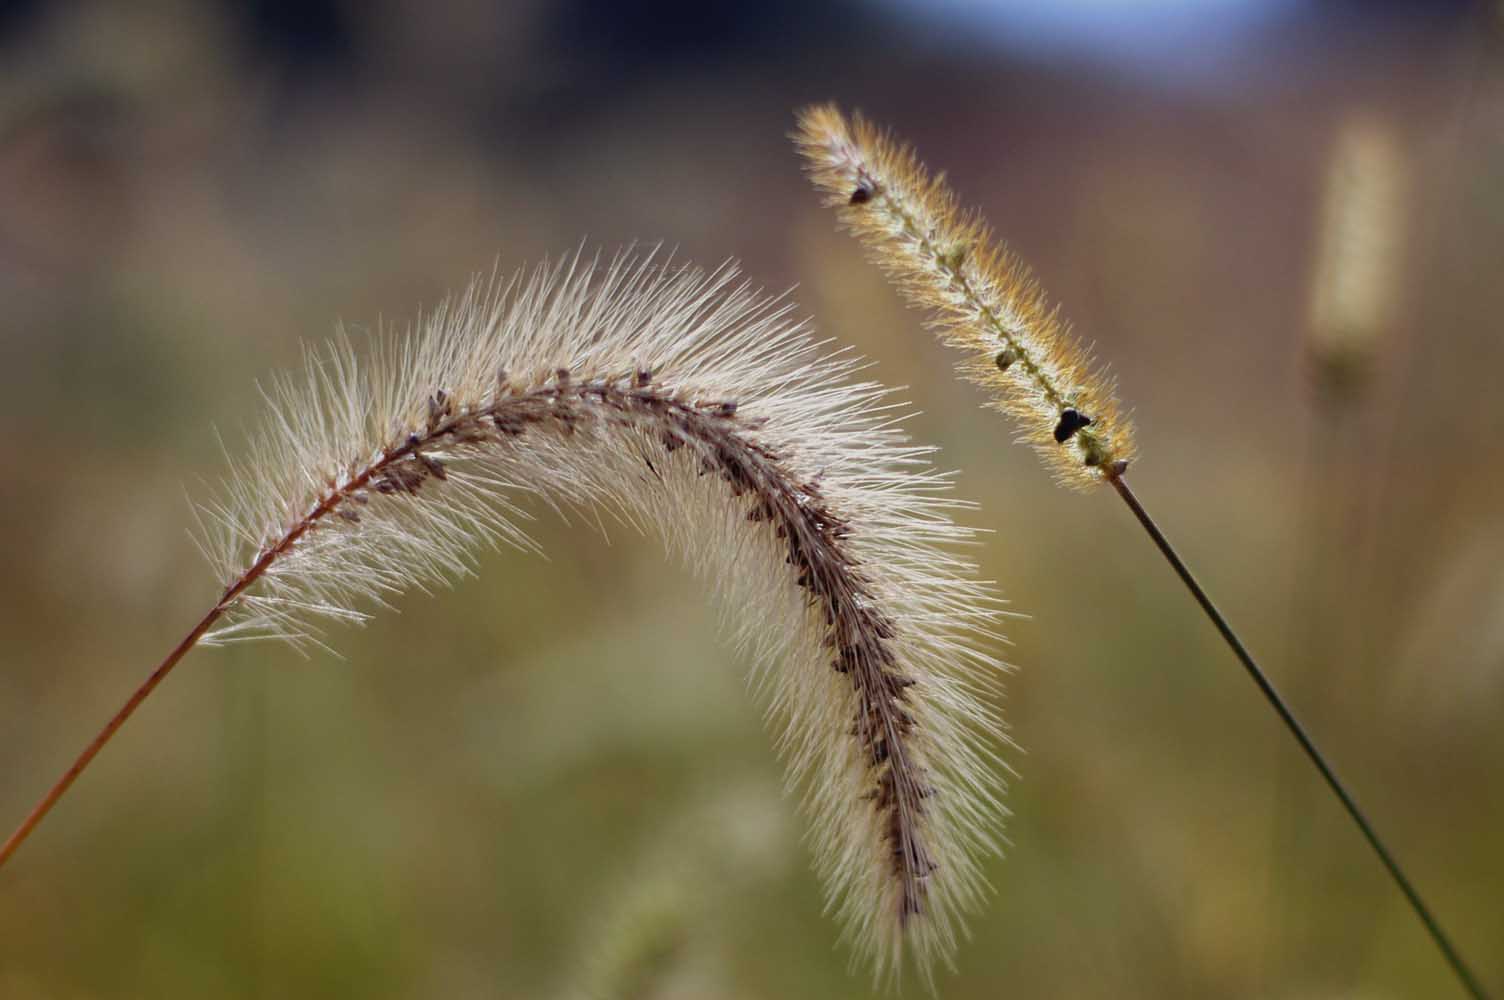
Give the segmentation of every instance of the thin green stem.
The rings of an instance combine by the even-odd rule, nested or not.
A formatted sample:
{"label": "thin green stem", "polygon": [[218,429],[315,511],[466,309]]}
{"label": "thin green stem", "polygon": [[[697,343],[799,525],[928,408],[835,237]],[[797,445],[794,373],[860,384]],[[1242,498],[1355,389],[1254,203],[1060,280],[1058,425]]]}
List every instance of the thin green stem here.
{"label": "thin green stem", "polygon": [[1110,477],[1111,483],[1179,577],[1347,811],[1404,895],[1467,993],[1478,1000],[1487,1000],[1484,990],[1413,885],[1345,786],[1272,683],[1132,491],[1121,475]]}

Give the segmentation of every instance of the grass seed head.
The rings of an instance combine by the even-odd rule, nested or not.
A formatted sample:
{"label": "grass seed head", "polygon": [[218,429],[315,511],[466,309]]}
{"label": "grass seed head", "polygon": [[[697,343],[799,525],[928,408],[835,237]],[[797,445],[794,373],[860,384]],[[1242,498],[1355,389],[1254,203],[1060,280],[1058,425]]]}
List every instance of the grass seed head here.
{"label": "grass seed head", "polygon": [[718,592],[771,711],[792,784],[803,793],[817,869],[856,949],[885,977],[907,959],[925,979],[953,954],[963,917],[987,895],[982,859],[996,851],[1002,783],[997,752],[1007,739],[988,696],[999,667],[977,643],[997,625],[998,603],[955,549],[972,535],[953,521],[947,482],[896,425],[887,391],[852,378],[858,359],[825,353],[783,302],[750,289],[727,267],[712,274],[624,256],[601,269],[575,258],[508,283],[481,282],[428,317],[409,336],[379,339],[369,360],[343,340],[310,358],[305,377],[276,382],[266,428],[228,478],[223,500],[204,506],[205,550],[213,552],[226,586],[211,643],[264,636],[321,643],[324,623],[360,621],[405,588],[427,589],[473,571],[478,550],[489,544],[532,548],[519,502],[530,494],[546,505],[601,510],[663,537]]}
{"label": "grass seed head", "polygon": [[960,368],[965,376],[992,392],[995,406],[1022,421],[1028,438],[1064,484],[1085,488],[1123,471],[1133,456],[1131,428],[1119,408],[1111,382],[1093,369],[1090,358],[1052,306],[1025,265],[1000,243],[980,216],[964,211],[942,178],[929,175],[913,151],[857,115],[849,119],[834,105],[820,105],[800,111],[794,137],[814,183],[911,304],[928,311],[941,338],[970,355]]}

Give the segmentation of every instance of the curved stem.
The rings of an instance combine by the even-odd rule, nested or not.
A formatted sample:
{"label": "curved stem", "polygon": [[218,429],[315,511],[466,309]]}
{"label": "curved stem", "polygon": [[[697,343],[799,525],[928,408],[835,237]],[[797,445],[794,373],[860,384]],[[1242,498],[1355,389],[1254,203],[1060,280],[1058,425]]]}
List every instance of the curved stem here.
{"label": "curved stem", "polygon": [[1378,856],[1468,994],[1479,1000],[1486,998],[1484,990],[1411,882],[1350,793],[1277,690],[1198,582],[1120,474],[1108,479],[1161,552],[1319,772]]}
{"label": "curved stem", "polygon": [[0,848],[0,867],[5,864],[104,746],[154,689],[221,616],[227,605],[221,602],[168,655],[136,690],[33,809]]}
{"label": "curved stem", "polygon": [[242,593],[256,581],[276,559],[308,531],[310,526],[333,507],[335,501],[328,500],[291,530],[278,544],[265,551],[247,571],[228,588],[220,600],[151,673],[81,753],[71,766],[54,784],[0,848],[0,868],[12,856],[101,750],[159,684],[225,613]]}
{"label": "curved stem", "polygon": [[418,443],[412,442],[391,451],[342,488],[332,489],[274,545],[264,550],[250,567],[228,587],[219,601],[150,674],[54,784],[0,848],[0,868],[14,854],[108,742],[160,683],[248,588],[259,579],[278,558],[294,545],[341,502],[366,484],[383,469],[415,451]]}

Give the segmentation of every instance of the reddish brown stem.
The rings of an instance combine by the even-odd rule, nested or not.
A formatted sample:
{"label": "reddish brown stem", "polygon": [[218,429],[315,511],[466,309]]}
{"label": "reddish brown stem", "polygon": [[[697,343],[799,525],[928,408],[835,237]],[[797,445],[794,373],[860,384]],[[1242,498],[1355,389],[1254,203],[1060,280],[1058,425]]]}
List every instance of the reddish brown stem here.
{"label": "reddish brown stem", "polygon": [[332,491],[273,546],[264,551],[247,571],[230,586],[220,600],[142,683],[37,804],[0,848],[0,868],[14,854],[107,743],[178,663],[216,623],[243,592],[258,580],[272,564],[310,530],[323,517],[392,463],[406,457],[417,448],[417,444],[409,444],[388,454],[342,488]]}
{"label": "reddish brown stem", "polygon": [[0,867],[5,864],[104,746],[147,697],[218,619],[224,612],[226,605],[220,604],[215,607],[157,667],[84,750],[70,767],[37,804],[0,849]]}

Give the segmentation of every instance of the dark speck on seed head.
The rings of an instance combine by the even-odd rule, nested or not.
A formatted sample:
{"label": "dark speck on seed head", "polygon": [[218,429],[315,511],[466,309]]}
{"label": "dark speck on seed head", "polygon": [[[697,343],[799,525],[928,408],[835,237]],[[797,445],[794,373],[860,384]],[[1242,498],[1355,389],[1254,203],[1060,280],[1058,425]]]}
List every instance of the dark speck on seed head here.
{"label": "dark speck on seed head", "polygon": [[1057,443],[1063,443],[1068,440],[1079,430],[1094,423],[1091,419],[1073,408],[1067,408],[1062,411],[1059,421],[1054,430],[1054,438]]}

